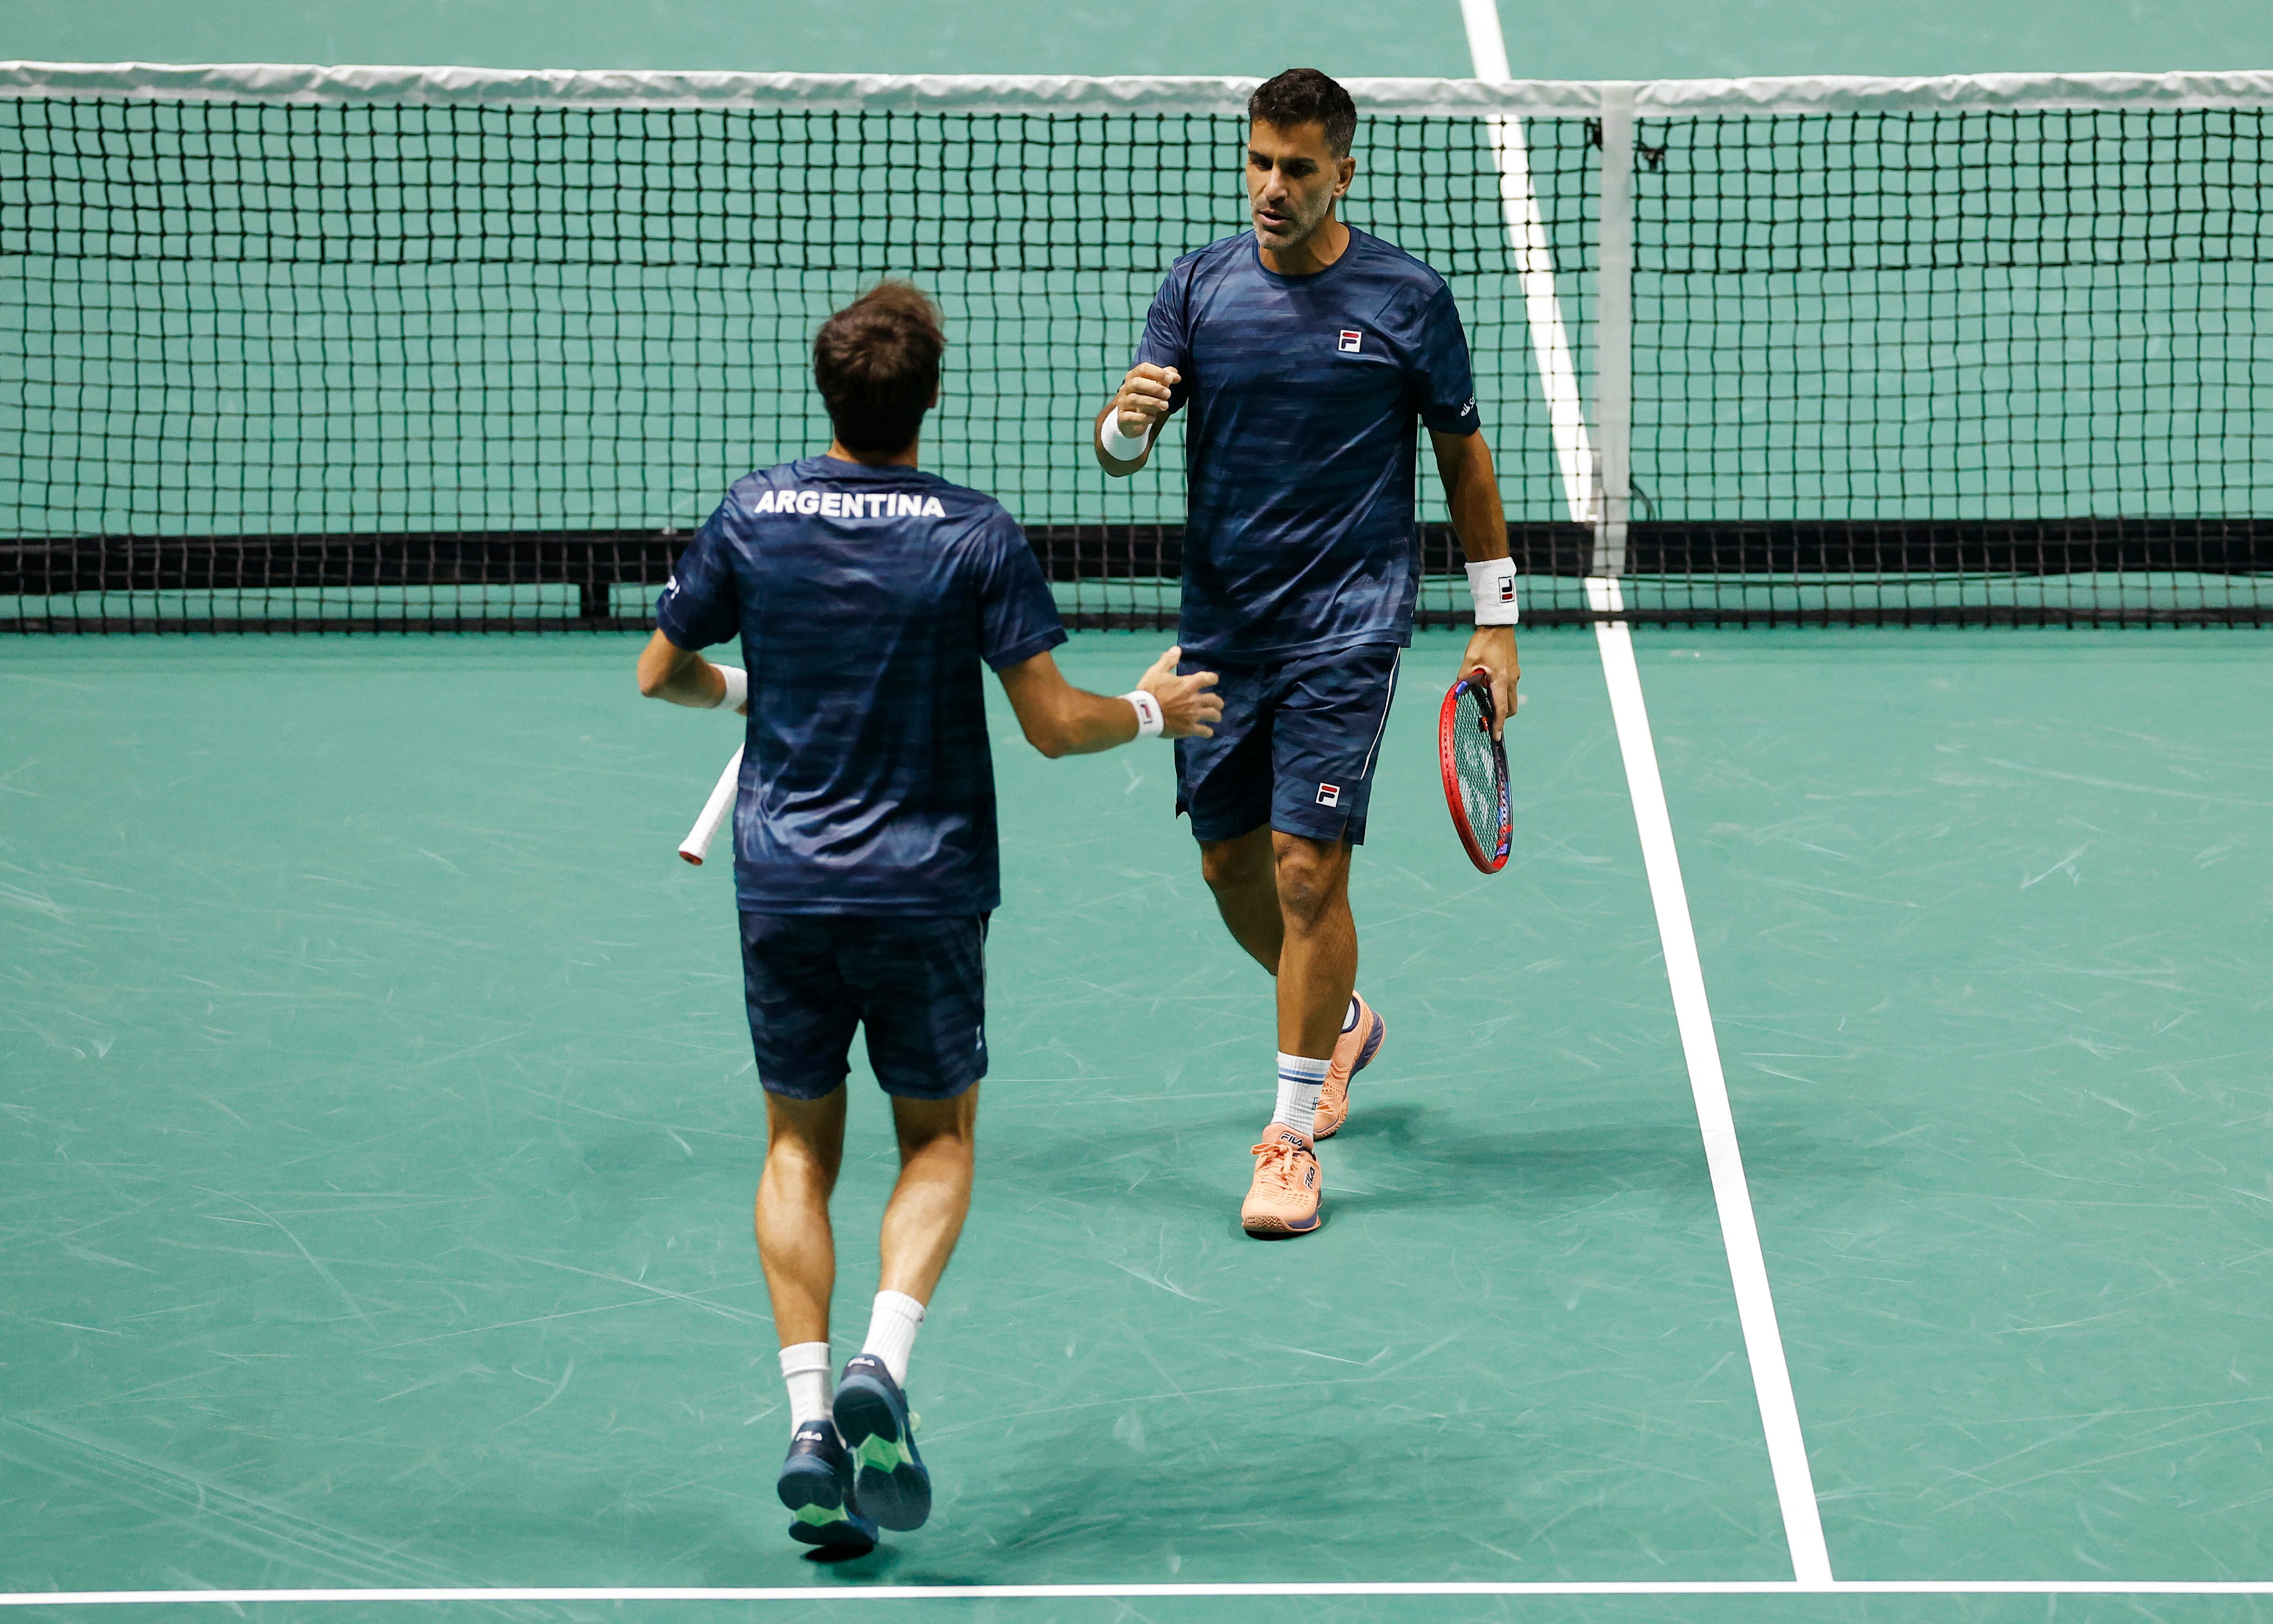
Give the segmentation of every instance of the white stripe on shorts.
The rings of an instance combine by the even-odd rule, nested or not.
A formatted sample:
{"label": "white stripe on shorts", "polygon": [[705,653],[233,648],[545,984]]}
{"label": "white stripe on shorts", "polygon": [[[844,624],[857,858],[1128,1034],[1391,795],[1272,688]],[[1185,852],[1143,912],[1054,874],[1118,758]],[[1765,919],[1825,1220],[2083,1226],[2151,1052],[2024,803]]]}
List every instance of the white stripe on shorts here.
{"label": "white stripe on shorts", "polygon": [[1362,780],[1369,775],[1378,746],[1385,729],[1386,719],[1393,702],[1394,692],[1401,665],[1402,648],[1396,651],[1388,681],[1382,715],[1359,776]]}

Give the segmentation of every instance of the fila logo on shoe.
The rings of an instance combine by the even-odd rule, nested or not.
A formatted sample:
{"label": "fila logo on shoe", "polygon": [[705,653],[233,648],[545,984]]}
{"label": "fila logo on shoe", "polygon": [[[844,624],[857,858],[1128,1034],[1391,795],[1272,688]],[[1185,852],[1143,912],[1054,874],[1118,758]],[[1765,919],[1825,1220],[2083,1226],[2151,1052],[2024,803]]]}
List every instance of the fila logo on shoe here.
{"label": "fila logo on shoe", "polygon": [[1341,330],[1339,333],[1339,350],[1343,353],[1360,353],[1362,345],[1362,333],[1357,330]]}
{"label": "fila logo on shoe", "polygon": [[1321,782],[1318,787],[1317,800],[1317,804],[1329,807],[1338,806],[1339,790],[1338,785]]}

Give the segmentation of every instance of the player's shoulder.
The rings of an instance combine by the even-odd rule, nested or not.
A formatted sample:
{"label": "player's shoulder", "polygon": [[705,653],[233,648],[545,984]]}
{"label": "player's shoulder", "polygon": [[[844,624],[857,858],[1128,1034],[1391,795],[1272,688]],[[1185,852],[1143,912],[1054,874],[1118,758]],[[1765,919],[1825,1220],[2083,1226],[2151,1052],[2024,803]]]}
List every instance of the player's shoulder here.
{"label": "player's shoulder", "polygon": [[1250,229],[1208,243],[1177,258],[1172,264],[1166,281],[1188,285],[1244,269],[1254,263],[1253,234]]}
{"label": "player's shoulder", "polygon": [[1358,266],[1375,278],[1407,286],[1427,301],[1448,291],[1449,286],[1443,276],[1421,258],[1386,239],[1352,227],[1350,252]]}
{"label": "player's shoulder", "polygon": [[994,496],[979,490],[957,484],[939,475],[926,474],[933,498],[940,502],[946,515],[971,523],[1016,527],[1007,508]]}
{"label": "player's shoulder", "polygon": [[1252,240],[1253,232],[1249,229],[1212,241],[1182,255],[1174,262],[1175,267],[1212,266],[1238,261]]}
{"label": "player's shoulder", "polygon": [[723,508],[735,517],[749,517],[761,511],[774,511],[778,492],[796,490],[801,483],[799,472],[815,460],[805,458],[753,470],[730,485]]}

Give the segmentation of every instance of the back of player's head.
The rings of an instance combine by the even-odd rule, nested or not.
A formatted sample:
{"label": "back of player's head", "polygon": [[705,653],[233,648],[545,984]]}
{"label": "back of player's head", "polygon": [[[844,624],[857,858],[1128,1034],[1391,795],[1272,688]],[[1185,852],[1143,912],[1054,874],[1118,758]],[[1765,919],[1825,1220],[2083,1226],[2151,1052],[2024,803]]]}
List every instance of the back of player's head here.
{"label": "back of player's head", "polygon": [[1353,99],[1339,83],[1318,70],[1294,67],[1263,83],[1251,95],[1247,107],[1250,120],[1267,123],[1286,131],[1311,122],[1323,124],[1330,153],[1336,158],[1347,157],[1352,149],[1358,117]]}
{"label": "back of player's head", "polygon": [[936,309],[920,291],[908,282],[886,281],[829,318],[816,335],[814,352],[815,379],[838,440],[847,450],[864,456],[888,456],[905,450],[916,438],[925,413],[936,397],[945,340]]}

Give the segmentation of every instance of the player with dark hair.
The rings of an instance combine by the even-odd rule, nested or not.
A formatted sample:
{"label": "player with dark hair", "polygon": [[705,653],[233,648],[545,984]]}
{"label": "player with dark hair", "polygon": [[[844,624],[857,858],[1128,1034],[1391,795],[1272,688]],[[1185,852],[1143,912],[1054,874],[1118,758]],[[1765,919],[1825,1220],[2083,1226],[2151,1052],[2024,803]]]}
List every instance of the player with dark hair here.
{"label": "player with dark hair", "polygon": [[[1176,675],[1179,649],[1166,653],[1128,696],[1103,697],[1069,685],[1049,651],[1066,638],[1050,589],[1019,528],[994,499],[918,468],[919,426],[938,394],[944,337],[930,302],[911,286],[887,282],[829,318],[814,342],[814,377],[836,432],[829,451],[739,479],[678,561],[637,672],[641,693],[691,707],[746,706],[748,721],[733,833],[746,1008],[769,1128],[755,1224],[791,1406],[792,1441],[777,1485],[799,1540],[846,1553],[874,1547],[877,1526],[912,1530],[929,1515],[930,1480],[914,1444],[903,1388],[917,1330],[957,1239],[970,1202],[979,1081],[986,1071],[983,952],[988,917],[1000,902],[995,801],[979,662],[997,671],[1026,738],[1047,757],[1104,750],[1143,736],[1195,737],[1220,712],[1209,674]],[[842,1162],[850,1043],[857,1025],[893,1111],[902,1170],[882,1218],[881,1282],[866,1340],[832,1388],[829,1333],[836,1261],[828,1202]],[[694,650],[739,636],[747,671],[714,667]]]}
{"label": "player with dark hair", "polygon": [[1415,508],[1416,423],[1426,427],[1468,569],[1477,625],[1459,667],[1487,671],[1497,717],[1508,716],[1518,678],[1514,585],[1502,511],[1457,308],[1443,279],[1415,258],[1336,218],[1354,175],[1355,107],[1344,87],[1317,70],[1292,69],[1261,86],[1250,99],[1245,175],[1253,228],[1179,258],[1152,303],[1133,366],[1095,423],[1098,460],[1114,476],[1141,469],[1167,417],[1187,407],[1188,497],[1180,638],[1185,654],[1220,673],[1225,716],[1211,735],[1177,745],[1178,812],[1189,813],[1219,914],[1239,944],[1277,977],[1278,1092],[1242,1216],[1249,1234],[1281,1238],[1317,1228],[1323,1190],[1314,1146],[1345,1121],[1350,1079],[1378,1053],[1386,1024],[1354,991],[1358,939],[1347,894],[1352,848],[1363,841],[1375,757],[1413,624],[1420,565]]}

